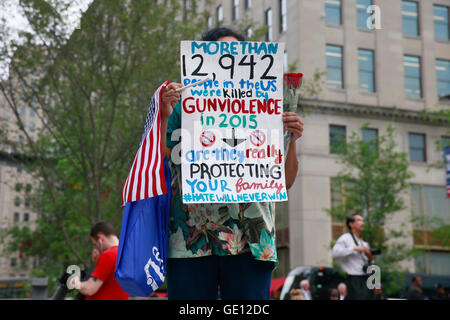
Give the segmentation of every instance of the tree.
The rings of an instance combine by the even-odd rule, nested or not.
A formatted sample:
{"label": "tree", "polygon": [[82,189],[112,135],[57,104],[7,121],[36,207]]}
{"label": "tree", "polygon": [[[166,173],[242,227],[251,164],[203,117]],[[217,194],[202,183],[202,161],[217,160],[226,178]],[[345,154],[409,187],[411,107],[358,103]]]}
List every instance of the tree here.
{"label": "tree", "polygon": [[[407,180],[412,177],[412,173],[408,170],[408,159],[406,153],[396,151],[396,144],[394,140],[394,128],[388,124],[386,134],[365,142],[356,131],[352,133],[348,142],[342,139],[338,147],[340,155],[339,162],[344,166],[336,178],[341,181],[345,181],[345,203],[334,206],[328,211],[335,220],[345,221],[345,217],[352,212],[359,212],[365,217],[365,228],[362,237],[369,243],[372,248],[378,248],[382,250],[382,256],[376,258],[376,264],[380,266],[381,270],[392,272],[400,270],[399,262],[410,256],[411,248],[396,240],[403,238],[408,234],[404,228],[397,230],[385,227],[394,213],[405,208],[405,204],[402,195],[409,186]],[[395,291],[397,284],[395,277],[391,277],[389,284],[384,283],[388,293]],[[369,124],[361,126],[361,130],[365,129]]]}
{"label": "tree", "polygon": [[[79,27],[69,36],[64,13],[67,7],[62,1],[23,0],[20,5],[30,25],[30,30],[22,32],[20,39],[12,41],[11,50],[1,47],[0,60],[11,59],[9,78],[0,83],[0,87],[6,107],[16,121],[16,127],[4,121],[1,124],[1,142],[3,155],[25,166],[36,182],[32,194],[32,205],[38,216],[35,229],[17,227],[2,231],[1,238],[7,252],[20,250],[22,243],[32,244],[24,247],[24,257],[36,257],[35,275],[56,277],[70,264],[90,266],[90,252],[92,248],[88,236],[90,228],[96,221],[104,219],[111,221],[119,232],[122,214],[121,193],[139,142],[151,96],[157,87],[166,80],[179,80],[179,40],[194,39],[204,28],[204,15],[191,9],[184,16],[178,0],[159,3],[152,1],[94,1],[83,15]],[[22,106],[32,107],[43,126],[38,135],[34,138],[19,113]],[[18,143],[13,133],[14,129],[25,137],[24,143]],[[0,43],[8,32],[3,25]]]}

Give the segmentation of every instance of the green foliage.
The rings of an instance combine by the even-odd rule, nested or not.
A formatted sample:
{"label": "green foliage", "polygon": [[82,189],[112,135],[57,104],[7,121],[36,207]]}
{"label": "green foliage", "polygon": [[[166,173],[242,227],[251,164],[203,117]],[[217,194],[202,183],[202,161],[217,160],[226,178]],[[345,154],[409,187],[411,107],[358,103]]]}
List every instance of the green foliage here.
{"label": "green foliage", "polygon": [[[405,238],[408,234],[405,228],[395,229],[388,225],[389,218],[396,212],[405,209],[405,204],[401,195],[409,188],[408,179],[412,177],[412,173],[408,169],[408,159],[406,153],[396,151],[396,144],[394,138],[394,128],[388,124],[386,135],[381,135],[376,139],[366,142],[361,138],[359,133],[352,132],[349,141],[341,140],[339,149],[345,151],[340,155],[339,162],[344,166],[337,176],[338,181],[346,181],[345,188],[345,202],[327,211],[335,220],[344,221],[346,216],[353,212],[361,212],[365,219],[365,228],[362,236],[372,248],[378,248],[382,250],[382,255],[376,257],[375,263],[383,270],[390,273],[389,283],[384,285],[387,293],[394,292],[399,283],[399,277],[391,272],[401,272],[399,262],[411,256],[411,249],[398,241],[392,241]],[[361,130],[367,128],[369,123],[362,125]]]}
{"label": "green foliage", "polygon": [[302,97],[309,98],[317,98],[320,93],[322,92],[326,79],[324,78],[327,73],[327,71],[321,71],[317,68],[310,78],[307,77],[302,85],[302,89],[303,93]]}
{"label": "green foliage", "polygon": [[[434,124],[445,124],[448,128],[450,121],[450,109],[444,109],[437,111],[432,112],[426,109],[421,109],[420,114],[424,119],[429,121]],[[433,168],[438,169],[444,169],[445,164],[443,159],[441,159],[432,163],[428,165],[428,170]],[[435,150],[439,152],[443,152],[444,146],[442,139],[440,137],[434,141]],[[450,129],[447,129],[444,135],[450,137]]]}
{"label": "green foliage", "polygon": [[[194,9],[183,12],[178,1],[172,0],[165,4],[152,1],[94,1],[82,17],[79,27],[68,37],[68,30],[63,13],[67,6],[60,2],[53,4],[45,0],[20,1],[32,30],[22,33],[20,41],[11,43],[13,53],[9,79],[0,83],[0,88],[7,106],[17,121],[18,130],[25,138],[25,144],[19,144],[11,138],[11,126],[4,122],[0,123],[1,137],[0,144],[8,146],[17,157],[10,159],[25,165],[37,183],[27,188],[33,209],[38,215],[35,230],[17,227],[1,231],[5,254],[20,250],[20,243],[30,240],[31,246],[25,248],[25,256],[34,258],[37,262],[33,272],[34,276],[59,277],[68,265],[75,264],[93,268],[90,258],[92,247],[88,235],[91,227],[96,221],[104,219],[111,221],[119,232],[122,217],[121,198],[122,189],[140,140],[151,95],[166,80],[179,81],[179,41],[193,38],[205,28],[203,15],[194,13]],[[33,107],[44,129],[33,139],[18,111],[23,105]],[[9,59],[9,51],[1,50],[0,60]]]}
{"label": "green foliage", "polygon": [[[299,114],[302,116],[308,116],[313,110],[312,108],[308,108],[303,104],[301,102],[304,98],[316,99],[323,89],[325,83],[324,76],[328,73],[325,71],[321,71],[318,69],[316,69],[312,76],[304,75],[304,79],[302,83],[300,98],[300,102]],[[296,72],[295,70],[297,62],[295,62],[291,64],[290,63],[289,68],[290,72]],[[298,71],[301,72],[301,70]]]}

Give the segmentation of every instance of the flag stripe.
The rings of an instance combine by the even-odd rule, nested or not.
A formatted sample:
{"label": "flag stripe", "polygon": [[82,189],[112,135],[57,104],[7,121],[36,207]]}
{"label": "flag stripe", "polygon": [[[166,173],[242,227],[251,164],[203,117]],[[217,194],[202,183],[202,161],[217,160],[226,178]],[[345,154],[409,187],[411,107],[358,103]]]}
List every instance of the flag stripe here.
{"label": "flag stripe", "polygon": [[143,144],[141,150],[140,162],[139,167],[139,171],[137,177],[137,183],[136,196],[138,193],[140,197],[142,197],[141,193],[142,193],[141,185],[142,179],[142,172],[144,168],[147,154],[147,150],[146,147],[147,143],[147,139],[148,138],[144,139]]}
{"label": "flag stripe", "polygon": [[129,181],[129,177],[130,178],[128,175],[126,182],[125,181],[125,185],[122,192],[122,199],[126,199],[126,194]]}
{"label": "flag stripe", "polygon": [[[153,183],[151,186],[152,188],[153,195],[155,195],[158,193],[157,188],[157,183]],[[154,181],[156,182],[156,171],[154,170],[151,171],[152,177],[152,181]],[[155,154],[157,149],[156,146],[157,143],[153,143],[152,148],[152,153]],[[154,133],[153,136],[153,141],[155,142],[159,141],[158,140]],[[152,159],[152,167],[154,166],[155,158],[154,156]]]}
{"label": "flag stripe", "polygon": [[[150,170],[148,171],[149,181],[155,181],[153,174],[154,173],[153,170]],[[155,142],[153,134],[150,135],[151,142],[152,154],[154,154],[153,149],[155,145]],[[153,190],[152,184],[148,186],[148,191],[152,197],[156,194],[155,193]],[[152,167],[153,169],[155,159],[153,156],[151,159],[150,167]]]}
{"label": "flag stripe", "polygon": [[127,200],[123,202],[131,202],[132,200],[131,198],[132,194],[133,193],[129,191],[132,191],[134,182],[134,172],[136,167],[136,163],[138,155],[137,153],[136,156],[134,160],[133,166],[131,170],[129,178],[131,178],[130,179],[128,183],[126,198]]}
{"label": "flag stripe", "polygon": [[[162,164],[162,153],[160,148],[158,147],[161,146],[161,135],[158,135],[157,140],[158,138],[158,145],[157,143],[156,148],[158,155],[159,160],[157,163],[155,172],[158,180],[159,180],[159,183],[156,184],[158,194],[159,194],[163,193],[161,189],[160,168],[161,170]],[[160,113],[158,113],[158,128],[159,132],[161,130],[160,127],[161,123],[160,122]]]}
{"label": "flag stripe", "polygon": [[148,137],[146,137],[145,142],[145,146],[144,163],[143,170],[141,174],[140,173],[142,184],[142,185],[140,193],[140,197],[143,199],[147,198],[146,197],[146,192],[145,188],[146,184],[146,173],[149,167],[149,160],[148,162],[149,156],[149,148],[150,142]]}
{"label": "flag stripe", "polygon": [[132,176],[130,182],[128,200],[128,202],[135,201],[135,199],[134,195],[136,191],[136,187],[135,189],[136,183],[136,171],[139,164],[139,157],[142,149],[139,149],[138,154],[137,154],[133,168]]}
{"label": "flag stripe", "polygon": [[[162,137],[160,134],[159,139],[159,144],[158,142],[159,149],[159,153],[161,160],[159,164],[159,176],[161,180],[159,186],[162,187],[161,193],[165,194],[166,193],[168,192],[166,188],[165,178],[164,173],[164,166],[162,165],[164,160],[163,161],[164,156],[162,146],[161,139],[162,141]],[[159,129],[159,133],[161,130],[161,121],[158,121]],[[158,115],[159,119],[161,116],[160,112]]]}
{"label": "flag stripe", "polygon": [[[149,188],[150,177],[149,174],[149,169],[151,166],[150,161],[148,161],[149,157],[147,157],[147,167],[145,168],[144,175],[145,173],[144,182],[144,199],[148,198],[150,197]],[[150,146],[152,145],[152,141],[151,136],[148,136],[147,139],[149,144],[147,148],[148,148],[148,152],[150,152]]]}

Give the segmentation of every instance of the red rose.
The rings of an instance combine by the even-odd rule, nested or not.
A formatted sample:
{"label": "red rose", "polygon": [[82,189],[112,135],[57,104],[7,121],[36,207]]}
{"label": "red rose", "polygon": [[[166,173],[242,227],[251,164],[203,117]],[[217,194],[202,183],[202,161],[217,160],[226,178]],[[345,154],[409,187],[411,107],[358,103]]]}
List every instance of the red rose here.
{"label": "red rose", "polygon": [[303,73],[287,73],[285,74],[284,75],[284,80],[286,81],[288,89],[295,89],[300,87],[302,81]]}

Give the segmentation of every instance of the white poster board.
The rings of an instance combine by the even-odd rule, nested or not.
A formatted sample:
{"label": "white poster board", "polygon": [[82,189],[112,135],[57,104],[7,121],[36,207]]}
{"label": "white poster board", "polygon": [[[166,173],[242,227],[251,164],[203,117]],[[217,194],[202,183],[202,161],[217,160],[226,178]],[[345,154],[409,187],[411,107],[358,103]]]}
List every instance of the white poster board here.
{"label": "white poster board", "polygon": [[287,194],[285,185],[283,133],[282,115],[283,111],[283,64],[284,44],[263,42],[221,42],[181,41],[181,77],[183,85],[188,85],[210,78],[205,82],[182,90],[182,120],[181,155],[183,203],[231,203],[287,201]]}

